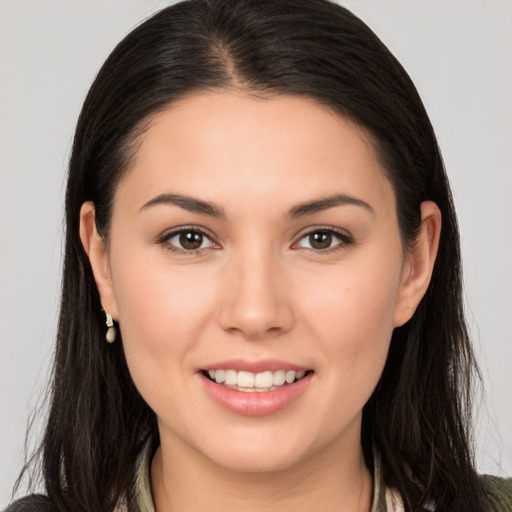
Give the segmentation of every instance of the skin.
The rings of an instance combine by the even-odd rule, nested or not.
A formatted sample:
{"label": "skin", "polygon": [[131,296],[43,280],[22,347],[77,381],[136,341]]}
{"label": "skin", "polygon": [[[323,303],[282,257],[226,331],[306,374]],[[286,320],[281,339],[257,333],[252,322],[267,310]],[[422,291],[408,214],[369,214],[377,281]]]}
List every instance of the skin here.
{"label": "skin", "polygon": [[[152,489],[157,511],[251,510],[371,510],[372,479],[364,463],[360,441],[362,408],[375,388],[384,366],[393,329],[409,320],[427,288],[437,250],[441,220],[436,204],[423,202],[421,231],[417,243],[405,252],[398,227],[394,192],[364,130],[308,99],[293,97],[260,98],[231,91],[196,93],[154,116],[131,166],[115,192],[109,244],[99,237],[94,227],[94,204],[84,203],[81,213],[81,238],[92,265],[104,309],[119,321],[129,369],[137,388],[158,417],[161,445],[152,463]],[[219,406],[205,392],[198,371],[211,363],[235,358],[254,360],[275,358],[312,369],[314,374],[305,392],[293,403],[277,413],[256,417],[242,417]],[[225,217],[215,217],[169,204],[143,205],[163,194],[178,194],[206,201],[223,210]],[[368,204],[342,204],[297,217],[288,215],[295,206],[341,193]],[[208,234],[198,253],[179,249],[179,236],[165,236],[181,227],[199,227]],[[312,250],[310,231],[339,230],[326,249]]]}

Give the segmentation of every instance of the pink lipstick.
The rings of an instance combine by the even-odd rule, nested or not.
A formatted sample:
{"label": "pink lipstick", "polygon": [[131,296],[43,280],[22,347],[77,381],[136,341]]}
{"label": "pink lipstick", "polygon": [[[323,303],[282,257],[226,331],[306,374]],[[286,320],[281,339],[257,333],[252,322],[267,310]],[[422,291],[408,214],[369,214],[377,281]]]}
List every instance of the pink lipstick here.
{"label": "pink lipstick", "polygon": [[261,416],[275,413],[287,407],[300,397],[306,390],[310,383],[314,372],[305,367],[276,360],[253,361],[241,360],[230,360],[212,364],[202,369],[199,374],[206,393],[220,406],[236,414],[248,416]]}

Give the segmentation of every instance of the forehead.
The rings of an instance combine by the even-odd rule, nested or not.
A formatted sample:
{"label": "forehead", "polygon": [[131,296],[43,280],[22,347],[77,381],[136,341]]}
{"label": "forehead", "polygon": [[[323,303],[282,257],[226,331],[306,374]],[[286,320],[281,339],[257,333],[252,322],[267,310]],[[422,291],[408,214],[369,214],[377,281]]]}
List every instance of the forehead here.
{"label": "forehead", "polygon": [[133,204],[142,204],[158,194],[171,192],[198,196],[206,200],[231,202],[246,194],[265,202],[278,201],[284,206],[302,201],[305,195],[316,196],[331,195],[332,191],[356,195],[364,192],[369,200],[390,186],[367,133],[357,125],[310,99],[295,96],[261,97],[224,91],[196,93],[174,103],[151,119],[139,142],[137,152],[119,187],[118,194],[129,195]]}

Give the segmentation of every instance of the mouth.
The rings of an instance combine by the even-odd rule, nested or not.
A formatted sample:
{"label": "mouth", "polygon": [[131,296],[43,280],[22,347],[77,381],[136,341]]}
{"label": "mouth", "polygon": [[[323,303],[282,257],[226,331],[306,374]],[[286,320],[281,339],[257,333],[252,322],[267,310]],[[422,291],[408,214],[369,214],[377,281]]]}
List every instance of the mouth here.
{"label": "mouth", "polygon": [[290,370],[280,369],[273,371],[269,370],[256,373],[245,371],[238,371],[234,369],[208,369],[201,372],[208,380],[220,386],[231,390],[249,393],[261,393],[275,391],[286,387],[298,382],[314,372],[311,370]]}

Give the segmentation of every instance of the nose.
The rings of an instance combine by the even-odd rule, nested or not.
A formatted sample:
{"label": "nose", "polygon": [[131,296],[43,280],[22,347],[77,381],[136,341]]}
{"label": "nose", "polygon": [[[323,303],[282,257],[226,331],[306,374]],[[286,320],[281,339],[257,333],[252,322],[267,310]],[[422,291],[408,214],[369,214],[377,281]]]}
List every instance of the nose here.
{"label": "nose", "polygon": [[282,262],[278,258],[251,251],[250,254],[241,255],[234,261],[230,262],[223,275],[223,297],[219,318],[221,327],[228,332],[241,335],[247,339],[258,340],[276,336],[289,330],[293,324],[293,315],[290,284]]}

